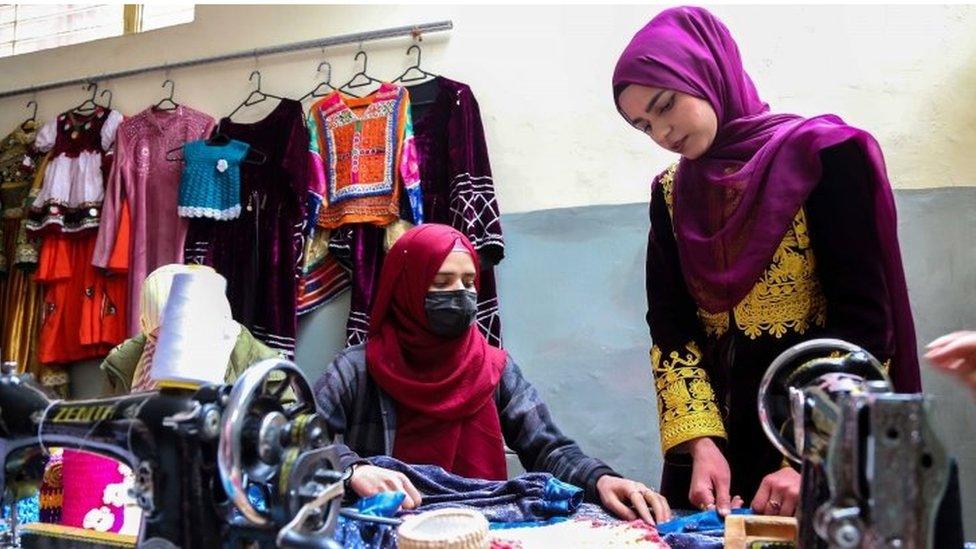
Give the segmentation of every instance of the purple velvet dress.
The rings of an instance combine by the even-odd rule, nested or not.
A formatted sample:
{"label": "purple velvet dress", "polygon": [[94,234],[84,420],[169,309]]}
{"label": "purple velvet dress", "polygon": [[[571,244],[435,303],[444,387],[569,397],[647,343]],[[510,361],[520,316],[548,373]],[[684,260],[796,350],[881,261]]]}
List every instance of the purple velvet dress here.
{"label": "purple velvet dress", "polygon": [[466,235],[479,253],[481,268],[477,323],[491,345],[501,346],[501,327],[494,269],[504,256],[504,245],[498,205],[496,201],[484,131],[478,104],[468,85],[439,76],[429,81],[408,88],[412,101],[414,134],[419,158],[424,202],[425,221],[450,225]]}
{"label": "purple velvet dress", "polygon": [[[503,258],[504,248],[499,211],[495,197],[483,127],[477,102],[468,85],[441,77],[407,88],[410,93],[414,135],[420,166],[424,221],[451,225],[469,238],[479,254],[481,269],[477,322],[491,345],[501,346],[501,328],[494,270],[494,266]],[[351,346],[365,342],[369,324],[369,312],[384,257],[384,228],[365,224],[348,224],[332,232],[328,251],[351,273],[352,283],[351,309],[347,325],[347,344]],[[410,212],[404,192],[401,196],[401,212]]]}
{"label": "purple velvet dress", "polygon": [[350,313],[347,322],[347,347],[365,343],[369,327],[369,313],[372,306],[375,290],[378,286],[384,253],[385,228],[369,224],[357,223],[344,225],[332,231],[329,246],[329,253],[350,273],[351,283]]}
{"label": "purple velvet dress", "polygon": [[[241,168],[241,204],[243,209],[239,218],[227,221],[198,218],[191,220],[186,242],[186,262],[210,265],[228,280],[227,292],[234,318],[270,347],[283,352],[290,358],[294,356],[297,323],[296,316],[298,279],[304,241],[302,233],[306,195],[309,139],[301,104],[285,98],[262,120],[252,123],[235,123],[225,117],[218,127],[226,136],[249,144],[252,149],[265,154],[267,158],[260,164],[244,163]],[[260,156],[252,153],[251,159]]]}

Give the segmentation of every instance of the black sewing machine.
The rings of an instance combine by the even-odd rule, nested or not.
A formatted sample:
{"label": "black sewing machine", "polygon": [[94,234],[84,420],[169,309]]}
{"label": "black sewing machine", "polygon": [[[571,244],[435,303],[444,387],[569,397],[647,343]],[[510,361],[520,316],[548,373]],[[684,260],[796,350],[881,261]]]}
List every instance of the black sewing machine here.
{"label": "black sewing machine", "polygon": [[895,394],[881,364],[865,350],[844,341],[823,338],[796,345],[779,356],[768,369],[759,389],[759,416],[768,438],[788,459],[802,467],[802,481],[798,517],[798,545],[803,548],[962,548],[963,540],[957,468],[928,422],[926,398],[923,394]]}
{"label": "black sewing machine", "polygon": [[[0,456],[5,467],[0,468],[0,487],[7,503],[40,483],[48,447],[73,448],[106,456],[128,465],[135,473],[135,488],[130,492],[144,512],[138,543],[139,547],[297,547],[337,548],[332,536],[342,495],[342,480],[332,450],[325,445],[326,435],[323,419],[317,415],[312,392],[301,372],[289,361],[274,359],[255,364],[233,385],[205,385],[196,390],[169,389],[108,399],[77,401],[51,401],[29,376],[0,373]],[[4,547],[21,546],[17,531],[13,527],[0,542]],[[64,547],[71,543],[31,538],[29,546]]]}

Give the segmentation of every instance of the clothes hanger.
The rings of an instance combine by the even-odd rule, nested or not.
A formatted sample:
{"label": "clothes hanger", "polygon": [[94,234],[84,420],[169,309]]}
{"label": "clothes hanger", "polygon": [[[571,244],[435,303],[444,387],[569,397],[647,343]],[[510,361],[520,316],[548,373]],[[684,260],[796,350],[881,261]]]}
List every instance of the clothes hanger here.
{"label": "clothes hanger", "polygon": [[97,110],[101,105],[95,102],[95,98],[98,91],[98,84],[93,81],[84,86],[85,89],[92,92],[91,97],[87,99],[77,106],[69,111],[80,114],[88,114]]}
{"label": "clothes hanger", "polygon": [[99,97],[103,97],[107,92],[109,96],[107,103],[102,106],[106,109],[110,110],[111,108],[111,104],[113,95],[111,90],[109,89],[104,89],[99,95]]}
{"label": "clothes hanger", "polygon": [[257,84],[256,89],[251,92],[240,105],[238,105],[225,119],[231,119],[241,108],[251,106],[263,102],[269,98],[281,100],[285,100],[286,98],[279,96],[266,93],[261,90],[261,74],[259,70],[253,70],[249,77],[249,81],[253,81],[254,77],[257,76]]}
{"label": "clothes hanger", "polygon": [[[222,123],[225,119],[229,119],[239,110],[243,107],[253,105],[264,101],[268,98],[275,98],[281,100],[285,98],[265,93],[261,91],[261,73],[257,70],[253,70],[249,77],[249,81],[253,81],[254,77],[257,76],[257,86],[255,90],[251,92],[239,106],[232,111],[230,115],[220,120],[210,138],[205,140],[206,145],[224,145],[230,142],[231,138],[222,131]],[[246,158],[241,162],[249,164],[258,165],[264,164],[267,160],[267,154],[257,148],[251,147]],[[171,161],[184,161],[182,156],[176,157],[171,154],[183,150],[183,144],[167,151],[165,155],[166,160]],[[255,159],[250,159],[252,152],[259,157]]]}
{"label": "clothes hanger", "polygon": [[[438,75],[426,71],[421,68],[421,61],[422,51],[419,45],[415,44],[409,47],[406,53],[408,56],[415,48],[417,52],[416,63],[407,69],[400,75],[391,82],[395,83],[399,82],[404,83],[427,80],[429,78],[436,78]],[[411,76],[407,76],[411,71],[417,71],[420,75]]]}
{"label": "clothes hanger", "polygon": [[[355,56],[354,61],[358,61],[361,55],[363,58],[363,67],[361,71],[353,75],[353,77],[339,88],[339,91],[343,91],[354,97],[361,97],[350,92],[351,89],[368,86],[375,83],[382,84],[382,81],[367,74],[367,68],[368,58],[367,54],[364,50],[360,49]],[[359,78],[365,79],[363,81],[355,81]]]}
{"label": "clothes hanger", "polygon": [[[170,85],[169,95],[161,100],[153,106],[153,110],[160,111],[172,111],[178,109],[180,105],[173,100],[175,89],[175,82],[170,79],[166,79],[161,86],[161,87],[165,88],[169,83]],[[169,101],[169,105],[165,106],[163,105]]]}
{"label": "clothes hanger", "polygon": [[31,100],[26,104],[27,108],[29,108],[33,105],[32,115],[21,123],[21,130],[26,130],[28,124],[32,122],[36,122],[36,118],[37,114],[38,106],[37,102],[35,100]]}
{"label": "clothes hanger", "polygon": [[[327,66],[328,70],[326,79],[320,83],[312,90],[300,98],[299,101],[304,101],[305,99],[325,96],[337,90],[331,83],[332,68],[330,62],[324,61],[319,64],[316,72],[318,73],[322,71],[322,67]],[[322,87],[327,87],[327,91],[320,91]]]}
{"label": "clothes hanger", "polygon": [[[248,154],[242,161],[242,163],[253,165],[263,165],[267,160],[267,155],[262,151],[253,147],[248,149]],[[173,153],[182,151],[185,144],[170,149],[166,152],[165,159],[171,162],[180,162],[184,160],[183,156],[173,156]],[[206,144],[211,145],[210,140],[206,140]],[[251,158],[252,152],[257,158]],[[229,137],[227,142],[230,141]]]}

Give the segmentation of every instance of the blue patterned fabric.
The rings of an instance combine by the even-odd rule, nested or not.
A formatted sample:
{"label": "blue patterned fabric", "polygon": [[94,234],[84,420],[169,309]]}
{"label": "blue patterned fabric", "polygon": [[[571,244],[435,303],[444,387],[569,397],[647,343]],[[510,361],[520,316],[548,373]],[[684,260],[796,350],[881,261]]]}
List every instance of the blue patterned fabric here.
{"label": "blue patterned fabric", "polygon": [[694,533],[674,533],[663,535],[662,538],[667,545],[672,549],[723,549],[724,545],[724,530],[715,530],[713,531],[705,531]]}
{"label": "blue patterned fabric", "polygon": [[228,220],[238,218],[241,212],[241,184],[240,165],[249,153],[250,145],[234,139],[223,145],[208,145],[204,139],[185,143],[183,150],[185,164],[180,183],[178,212],[181,217],[204,217],[219,220]]}
{"label": "blue patterned fabric", "polygon": [[[21,499],[16,502],[18,519],[18,524],[26,524],[40,521],[40,506],[39,493],[35,493],[30,496]],[[11,512],[11,508],[9,504],[4,504],[2,511],[2,522],[0,522],[0,532],[6,531],[9,528],[7,522],[10,518]]]}
{"label": "blue patterned fabric", "polygon": [[[437,509],[463,507],[476,509],[486,516],[491,528],[542,526],[562,521],[582,506],[583,490],[563,482],[546,473],[525,474],[507,481],[494,481],[464,478],[447,472],[439,467],[427,465],[409,465],[390,457],[379,456],[368,459],[373,465],[404,473],[423,495],[422,506],[416,511],[397,511],[405,496],[402,492],[388,492],[359,500],[352,509],[361,515],[387,517],[400,516]],[[334,538],[347,549],[383,549],[396,547],[395,526],[340,516]]]}
{"label": "blue patterned fabric", "polygon": [[353,507],[355,511],[361,514],[369,516],[384,517],[391,518],[395,516],[406,496],[403,492],[383,492],[367,498],[360,499]]}
{"label": "blue patterned fabric", "polygon": [[[396,547],[396,526],[339,516],[334,539],[346,549],[383,549]],[[353,506],[353,510],[363,515],[389,518],[394,516],[405,498],[405,494],[401,492],[385,492],[370,497],[361,499]]]}
{"label": "blue patterned fabric", "polygon": [[[657,526],[659,534],[661,534],[664,541],[673,549],[722,549],[724,538],[724,520],[719,517],[715,510],[684,514],[688,512],[677,511],[673,513],[678,517]],[[732,509],[732,515],[751,515],[752,511],[747,508],[744,509]]]}
{"label": "blue patterned fabric", "polygon": [[[661,524],[657,527],[660,534],[679,533],[689,533],[711,531],[724,531],[724,519],[720,518],[716,510],[710,510],[679,517],[667,522]],[[730,514],[737,515],[752,515],[751,509],[744,508],[742,509],[733,509]]]}
{"label": "blue patterned fabric", "polygon": [[362,520],[348,519],[340,515],[334,537],[335,541],[341,544],[344,549],[392,549],[396,547],[396,527],[391,525],[379,524]]}

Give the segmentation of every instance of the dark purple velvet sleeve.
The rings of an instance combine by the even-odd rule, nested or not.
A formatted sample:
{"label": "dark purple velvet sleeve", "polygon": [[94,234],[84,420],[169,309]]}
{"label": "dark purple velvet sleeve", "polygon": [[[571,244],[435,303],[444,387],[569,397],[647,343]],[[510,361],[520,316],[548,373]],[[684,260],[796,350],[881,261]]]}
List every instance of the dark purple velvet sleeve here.
{"label": "dark purple velvet sleeve", "polygon": [[287,173],[289,183],[296,196],[303,219],[305,211],[309,179],[308,173],[309,167],[309,133],[300,106],[296,104],[296,111],[288,114],[287,123],[289,127],[288,141],[283,153],[282,166]]}
{"label": "dark purple velvet sleeve", "polygon": [[478,103],[468,87],[459,90],[455,105],[448,124],[448,130],[451,185],[451,226],[462,228],[482,258],[492,264],[500,262],[504,255],[504,246],[499,209],[496,198],[482,120]]}
{"label": "dark purple velvet sleeve", "polygon": [[700,342],[704,340],[702,325],[697,315],[697,308],[686,286],[679,262],[677,246],[662,186],[656,183],[652,189],[652,197],[650,205],[650,227],[648,237],[645,279],[647,306],[646,319],[654,344],[663,350],[681,349],[690,341]]}
{"label": "dark purple velvet sleeve", "polygon": [[664,194],[660,176],[653,186],[650,210],[651,224],[648,237],[645,280],[648,309],[646,317],[653,344],[650,358],[656,392],[662,452],[667,453],[673,448],[692,439],[703,437],[726,438],[726,430],[711,382],[710,363],[703,355],[705,336],[695,303],[687,289],[680,265],[676,243]]}
{"label": "dark purple velvet sleeve", "polygon": [[894,355],[894,325],[875,218],[866,162],[856,146],[842,145],[825,151],[822,155],[824,169],[821,181],[808,198],[805,205],[811,241],[817,263],[817,273],[827,301],[827,321],[823,335],[845,340],[865,348],[883,362]]}

